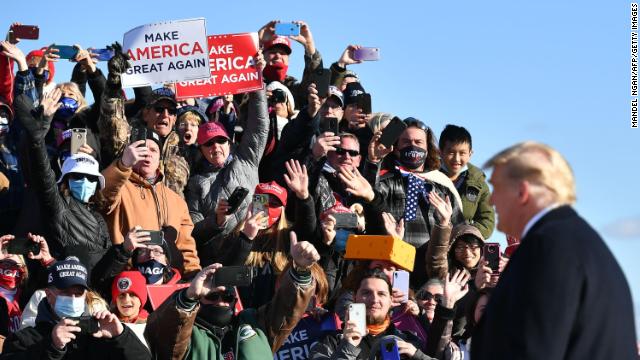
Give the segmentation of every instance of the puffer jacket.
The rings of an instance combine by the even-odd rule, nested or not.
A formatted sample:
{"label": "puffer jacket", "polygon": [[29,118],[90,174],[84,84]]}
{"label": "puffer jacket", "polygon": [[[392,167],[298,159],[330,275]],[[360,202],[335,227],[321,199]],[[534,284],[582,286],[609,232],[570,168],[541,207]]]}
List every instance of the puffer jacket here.
{"label": "puffer jacket", "polygon": [[163,184],[161,171],[154,184],[150,184],[130,168],[125,168],[118,159],[102,172],[106,183],[103,193],[109,205],[105,213],[107,220],[113,244],[120,244],[124,242],[124,237],[136,224],[147,230],[163,230],[165,239],[170,247],[176,246],[182,257],[182,261],[177,260],[174,264],[179,266],[179,270],[184,272],[186,278],[200,270],[200,264],[194,240],[191,234],[193,226],[186,204],[180,196]]}
{"label": "puffer jacket", "polygon": [[489,238],[493,232],[495,223],[495,215],[493,207],[490,202],[490,191],[486,181],[486,175],[478,168],[470,164],[466,164],[468,168],[466,178],[458,189],[462,202],[464,219],[478,228],[485,239]]}
{"label": "puffer jacket", "polygon": [[[281,277],[280,286],[271,302],[257,309],[249,308],[240,313],[233,324],[232,329],[227,329],[223,339],[215,335],[221,331],[214,331],[204,323],[198,321],[199,303],[186,297],[186,289],[178,292],[164,303],[149,317],[145,333],[148,342],[157,359],[244,359],[271,359],[273,354],[285,341],[302,317],[315,289],[310,272],[302,273],[290,269],[286,276]],[[234,336],[236,340],[231,355],[222,347],[226,336]],[[243,314],[249,311],[255,321],[247,323]]]}
{"label": "puffer jacket", "polygon": [[215,209],[220,198],[227,199],[238,186],[244,187],[252,193],[258,183],[258,168],[266,143],[269,122],[265,92],[259,91],[250,93],[249,121],[241,142],[221,169],[213,169],[210,165],[206,165],[202,173],[192,176],[185,191],[186,200],[194,227],[193,235],[198,245],[198,251],[203,259],[212,259],[215,255],[216,244],[227,234],[231,232],[245,217],[246,211],[251,201],[251,197],[247,196],[232,216],[221,226],[217,226]]}
{"label": "puffer jacket", "polygon": [[[43,118],[41,108],[32,112],[22,108],[18,113],[28,135],[26,139],[30,139],[29,150],[27,154],[31,169],[29,182],[35,191],[43,213],[43,218],[49,219],[46,223],[48,232],[46,237],[53,257],[60,257],[64,252],[65,248],[72,246],[86,248],[88,257],[82,259],[89,270],[101,259],[111,245],[110,238],[106,221],[103,217],[91,204],[87,205],[77,200],[70,195],[61,193],[58,189],[58,185],[47,155],[44,137],[45,131],[38,131],[39,135],[33,132],[34,126],[44,128],[49,127],[49,122]],[[19,107],[27,106],[31,101],[24,95],[19,95],[16,99],[15,105]]]}

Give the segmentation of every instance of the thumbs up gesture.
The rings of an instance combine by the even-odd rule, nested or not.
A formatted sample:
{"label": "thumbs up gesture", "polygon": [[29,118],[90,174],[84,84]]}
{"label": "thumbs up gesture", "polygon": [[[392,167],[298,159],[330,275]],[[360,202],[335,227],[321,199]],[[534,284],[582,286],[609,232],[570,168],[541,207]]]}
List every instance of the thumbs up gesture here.
{"label": "thumbs up gesture", "polygon": [[308,270],[311,265],[320,259],[320,257],[315,247],[310,243],[306,241],[298,242],[296,234],[292,231],[290,234],[290,252],[293,259],[294,264],[296,268],[304,270]]}

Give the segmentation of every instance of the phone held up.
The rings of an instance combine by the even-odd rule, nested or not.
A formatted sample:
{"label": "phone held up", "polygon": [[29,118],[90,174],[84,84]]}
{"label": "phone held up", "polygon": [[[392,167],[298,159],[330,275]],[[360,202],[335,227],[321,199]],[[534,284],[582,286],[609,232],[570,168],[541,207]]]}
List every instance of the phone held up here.
{"label": "phone held up", "polygon": [[499,274],[500,248],[500,244],[493,242],[486,242],[484,246],[483,252],[485,261],[487,261],[489,266],[492,270],[492,274]]}
{"label": "phone held up", "polygon": [[275,26],[275,34],[279,36],[296,36],[300,35],[300,25],[295,23],[276,23]]}

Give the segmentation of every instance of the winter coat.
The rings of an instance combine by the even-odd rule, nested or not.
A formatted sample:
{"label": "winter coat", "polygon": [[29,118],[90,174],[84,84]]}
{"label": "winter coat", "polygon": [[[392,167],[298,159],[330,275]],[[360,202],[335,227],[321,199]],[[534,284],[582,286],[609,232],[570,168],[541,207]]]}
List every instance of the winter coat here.
{"label": "winter coat", "polygon": [[337,333],[327,336],[314,346],[311,350],[312,355],[309,360],[337,359],[344,360],[350,360],[381,359],[380,354],[381,342],[386,339],[390,338],[411,343],[417,350],[415,354],[409,359],[422,360],[428,360],[432,358],[424,354],[420,349],[421,348],[419,339],[412,333],[397,330],[393,324],[390,324],[388,328],[382,333],[377,335],[366,335],[357,347],[347,342],[343,337],[341,333]]}
{"label": "winter coat", "polygon": [[457,188],[459,194],[462,201],[464,219],[478,228],[485,239],[489,238],[493,232],[495,224],[495,215],[493,207],[490,202],[490,191],[487,183],[485,174],[478,168],[470,164],[467,164],[468,170],[465,178],[461,185]]}
{"label": "winter coat", "polygon": [[250,94],[249,122],[244,132],[242,141],[229,157],[222,169],[215,169],[207,163],[202,173],[192,176],[185,190],[185,196],[194,227],[193,235],[196,240],[204,266],[212,263],[216,255],[215,250],[219,242],[225,235],[230,233],[245,217],[246,211],[251,201],[251,196],[246,197],[232,216],[221,226],[217,226],[215,209],[220,198],[227,199],[238,185],[248,189],[251,195],[258,183],[258,167],[265,147],[269,123],[265,92],[259,91]]}
{"label": "winter coat", "polygon": [[107,224],[103,217],[92,204],[84,204],[66,192],[61,193],[58,187],[57,180],[51,166],[47,154],[43,135],[46,131],[38,131],[39,135],[33,133],[33,128],[25,124],[32,124],[37,127],[45,127],[49,124],[42,117],[41,108],[32,112],[22,107],[27,107],[30,102],[25,95],[19,95],[15,100],[16,109],[21,108],[17,112],[26,129],[28,128],[30,142],[27,154],[31,169],[29,182],[35,191],[46,222],[47,230],[47,240],[51,253],[54,258],[62,256],[65,252],[65,248],[72,246],[86,249],[88,257],[81,259],[89,271],[104,254],[111,245]]}
{"label": "winter coat", "polygon": [[232,354],[228,354],[226,349],[222,348],[223,339],[219,338],[214,331],[197,317],[200,304],[185,297],[186,290],[180,291],[162,304],[148,319],[145,335],[152,350],[157,359],[225,359],[230,358],[243,360],[264,359],[271,359],[273,354],[285,341],[303,315],[310,299],[315,290],[310,273],[298,273],[293,270],[289,270],[288,276],[283,276],[276,294],[271,302],[257,309],[246,309],[235,318],[227,336],[232,336],[236,339]]}
{"label": "winter coat", "polygon": [[180,196],[164,185],[162,181],[162,173],[158,171],[158,176],[154,184],[150,184],[130,168],[125,168],[119,159],[102,172],[106,183],[103,194],[107,200],[109,207],[105,214],[108,222],[112,240],[114,244],[120,244],[124,242],[124,237],[136,224],[147,230],[163,230],[168,246],[175,247],[180,251],[175,253],[183,258],[173,260],[173,265],[183,272],[186,277],[200,270],[200,264],[194,240],[191,234],[193,227],[186,204]]}
{"label": "winter coat", "polygon": [[96,338],[87,334],[76,334],[76,339],[69,343],[61,350],[56,349],[52,344],[51,335],[53,327],[58,323],[59,319],[53,312],[46,299],[39,304],[35,327],[27,327],[13,334],[6,339],[1,359],[89,359],[98,360],[107,359],[111,360],[120,359],[151,359],[149,351],[129,328],[123,325],[123,333],[113,338]]}

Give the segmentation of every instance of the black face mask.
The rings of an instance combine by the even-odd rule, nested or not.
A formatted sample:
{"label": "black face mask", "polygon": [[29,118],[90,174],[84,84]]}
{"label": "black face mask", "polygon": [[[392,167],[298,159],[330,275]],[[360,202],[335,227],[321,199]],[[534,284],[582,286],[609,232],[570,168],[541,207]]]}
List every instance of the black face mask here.
{"label": "black face mask", "polygon": [[400,161],[402,165],[408,168],[413,170],[418,168],[425,163],[427,155],[427,151],[426,150],[416,146],[410,145],[400,150]]}
{"label": "black face mask", "polygon": [[202,304],[200,308],[197,316],[206,322],[214,326],[220,327],[224,327],[230,323],[232,319],[234,314],[233,305],[228,306],[219,306],[208,304]]}

